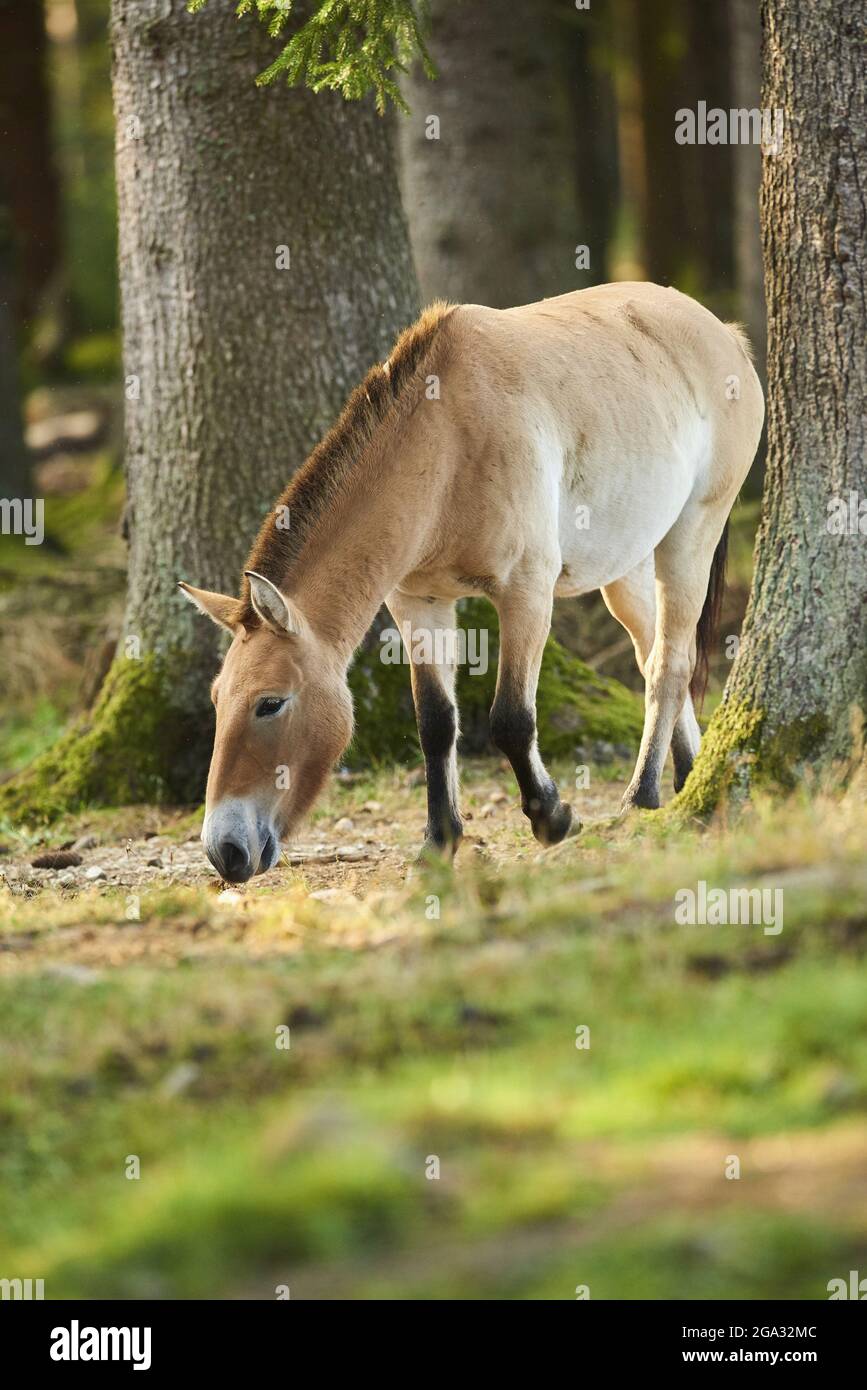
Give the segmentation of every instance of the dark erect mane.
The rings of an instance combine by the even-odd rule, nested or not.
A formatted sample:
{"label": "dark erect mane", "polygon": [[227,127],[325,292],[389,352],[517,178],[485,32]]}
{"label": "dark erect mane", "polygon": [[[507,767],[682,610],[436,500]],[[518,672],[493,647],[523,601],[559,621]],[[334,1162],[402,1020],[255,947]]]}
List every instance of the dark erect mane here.
{"label": "dark erect mane", "polygon": [[[245,566],[271,580],[278,587],[285,585],[318,524],[326,519],[329,507],[340,493],[350,473],[378,429],[393,413],[412,409],[423,381],[424,368],[430,364],[433,343],[439,330],[454,308],[439,300],[426,309],[420,318],[399,337],[386,365],[376,364],[349,398],[336,423],[291,480],[264,521]],[[259,625],[250,601],[249,580],[243,579],[238,620],[246,627]],[[289,524],[284,529],[277,525],[278,518],[285,515]]]}

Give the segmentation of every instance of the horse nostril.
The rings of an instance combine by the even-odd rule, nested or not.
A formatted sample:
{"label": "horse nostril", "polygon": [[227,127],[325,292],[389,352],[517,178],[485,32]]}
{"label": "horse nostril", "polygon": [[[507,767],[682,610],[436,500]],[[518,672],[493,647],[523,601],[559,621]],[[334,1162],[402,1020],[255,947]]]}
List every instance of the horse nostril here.
{"label": "horse nostril", "polygon": [[234,882],[243,882],[252,876],[252,862],[247,849],[234,841],[226,839],[218,845],[215,857],[215,866],[225,879]]}

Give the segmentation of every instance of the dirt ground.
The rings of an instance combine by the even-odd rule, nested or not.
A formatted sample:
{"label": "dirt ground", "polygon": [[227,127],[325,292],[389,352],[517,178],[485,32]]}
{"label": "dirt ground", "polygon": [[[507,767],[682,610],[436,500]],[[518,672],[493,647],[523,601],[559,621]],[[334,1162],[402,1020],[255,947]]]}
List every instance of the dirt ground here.
{"label": "dirt ground", "polygon": [[[425,789],[421,769],[368,776],[336,775],[314,820],[285,849],[279,865],[240,888],[223,883],[208,861],[199,838],[201,813],[147,806],[85,815],[24,841],[0,844],[0,891],[27,902],[44,901],[44,927],[37,932],[24,930],[4,936],[0,945],[0,973],[37,967],[48,960],[73,961],[83,966],[122,962],[141,956],[174,956],[189,950],[189,937],[201,933],[200,947],[206,950],[211,924],[188,923],[181,937],[177,919],[161,928],[151,920],[147,933],[134,932],[143,899],[152,889],[201,888],[212,891],[220,903],[236,910],[255,901],[308,898],[334,907],[375,901],[411,878],[425,827]],[[523,860],[536,863],[547,852],[534,841],[508,767],[480,760],[465,767],[461,786],[465,831],[455,868],[481,860],[494,868]],[[577,791],[571,799],[585,830],[616,815],[628,773],[625,768],[615,781],[591,776],[592,789]],[[104,898],[118,902],[118,920],[114,927],[101,912],[99,926],[87,924],[84,903]],[[57,856],[57,865],[45,866],[44,858]],[[564,800],[570,794],[561,781]]]}

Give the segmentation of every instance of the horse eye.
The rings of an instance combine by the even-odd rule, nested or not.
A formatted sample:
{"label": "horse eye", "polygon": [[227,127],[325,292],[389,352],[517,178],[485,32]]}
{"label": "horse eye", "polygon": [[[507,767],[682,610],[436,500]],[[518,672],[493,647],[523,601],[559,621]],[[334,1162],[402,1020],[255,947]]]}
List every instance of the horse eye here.
{"label": "horse eye", "polygon": [[265,697],[258,702],[255,712],[258,719],[275,715],[282,709],[286,702],[285,698],[275,697]]}

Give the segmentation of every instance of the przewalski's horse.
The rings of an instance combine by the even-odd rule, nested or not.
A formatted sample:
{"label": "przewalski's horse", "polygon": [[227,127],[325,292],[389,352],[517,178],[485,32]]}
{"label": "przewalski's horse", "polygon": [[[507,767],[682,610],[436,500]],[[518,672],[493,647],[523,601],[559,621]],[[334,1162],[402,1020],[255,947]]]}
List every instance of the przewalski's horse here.
{"label": "przewalski's horse", "polygon": [[255,541],[239,599],[181,586],[197,607],[232,632],[233,640],[212,688],[217,723],[202,835],[209,858],[225,880],[242,881],[276,863],[281,843],[308,810],[353,732],[347,667],[384,599],[400,630],[429,636],[413,646],[412,686],[427,774],[427,845],[448,852],[461,837],[456,756],[455,668],[441,634],[455,629],[455,600],[484,594],[500,615],[499,671],[491,716],[491,738],[511,761],[535,837],[549,845],[568,834],[573,816],[544,767],[537,746],[534,696],[554,598],[601,589],[607,607],[630,633],[646,686],[645,730],[624,806],[657,807],[661,772],[671,745],[677,789],[684,785],[700,741],[691,695],[701,681],[722,590],[727,519],[759,441],[765,405],[743,334],[672,288],[619,282],[504,311],[471,305],[432,305],[356,390],[333,429],[292,480]]}

